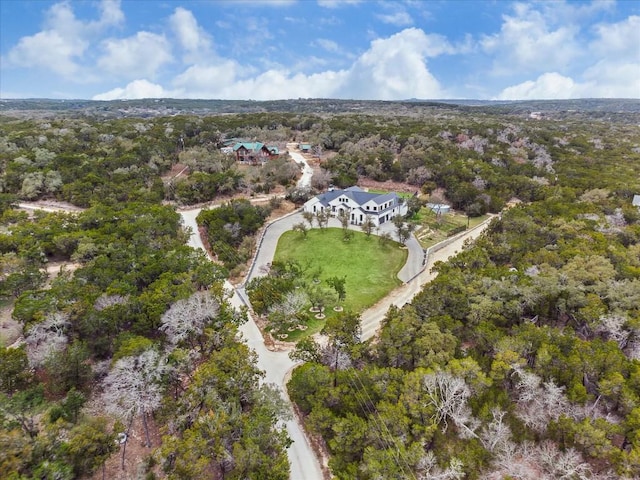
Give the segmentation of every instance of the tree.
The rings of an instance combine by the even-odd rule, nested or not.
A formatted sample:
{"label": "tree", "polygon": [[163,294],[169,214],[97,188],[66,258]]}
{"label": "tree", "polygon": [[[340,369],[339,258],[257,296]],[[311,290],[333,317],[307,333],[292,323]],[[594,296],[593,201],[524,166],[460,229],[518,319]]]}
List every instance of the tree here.
{"label": "tree", "polygon": [[327,291],[319,286],[317,286],[309,290],[308,295],[309,301],[311,302],[313,309],[317,312],[322,312],[329,296]]}
{"label": "tree", "polygon": [[283,300],[279,304],[272,306],[269,310],[269,321],[272,326],[277,329],[285,329],[296,325],[300,322],[298,316],[301,311],[308,302],[308,298],[306,294],[298,290],[293,290],[285,294]]}
{"label": "tree", "polygon": [[294,231],[299,231],[305,239],[306,237],[309,229],[304,222],[300,222],[292,226]]}
{"label": "tree", "polygon": [[47,383],[47,387],[52,391],[56,393],[62,393],[68,391],[73,388],[84,388],[91,376],[91,367],[87,361],[90,357],[90,353],[85,342],[81,340],[76,340],[63,350],[53,352],[46,358],[45,365],[48,374]]}
{"label": "tree", "polygon": [[103,382],[104,388],[103,398],[108,412],[131,423],[134,417],[138,415],[142,417],[147,448],[151,446],[147,422],[147,416],[160,406],[162,395],[161,379],[167,370],[164,358],[154,349],[150,349],[137,356],[125,357],[118,360]]}
{"label": "tree", "polygon": [[31,376],[29,369],[27,354],[23,345],[17,348],[12,348],[0,347],[0,392],[11,395],[16,391],[22,389],[29,383]]}
{"label": "tree", "polygon": [[205,345],[204,330],[208,323],[215,319],[220,310],[220,304],[209,291],[199,291],[190,296],[188,299],[176,301],[162,316],[159,330],[165,333],[169,341],[174,347],[185,341],[192,348],[198,345],[201,352],[203,352]]}
{"label": "tree", "polygon": [[464,438],[474,438],[478,436],[475,432],[478,426],[478,421],[473,417],[467,401],[471,395],[471,391],[463,379],[450,374],[446,372],[440,372],[433,374],[428,374],[424,376],[424,385],[426,389],[429,404],[435,408],[434,422],[439,423],[443,423],[443,431],[446,432],[448,425],[447,419],[452,420],[458,429],[459,434]]}
{"label": "tree", "polygon": [[346,280],[346,276],[340,277],[335,276],[329,278],[326,280],[327,284],[333,288],[338,296],[339,302],[343,302],[346,296],[346,291],[345,286]]}
{"label": "tree", "polygon": [[405,223],[404,218],[400,215],[396,215],[393,219],[394,226],[396,227],[396,233],[401,244],[405,245],[411,234],[415,228],[415,224],[409,223]]}
{"label": "tree", "polygon": [[371,237],[370,236],[375,228],[375,224],[373,220],[370,215],[365,215],[365,218],[361,226],[362,231],[365,233],[367,237]]}
{"label": "tree", "polygon": [[346,210],[342,209],[341,208],[337,216],[339,221],[340,221],[342,229],[346,232],[348,230],[350,217],[349,219],[349,214]]}
{"label": "tree", "polygon": [[66,455],[69,462],[73,466],[74,472],[77,477],[84,477],[89,475],[95,471],[99,466],[103,466],[103,479],[104,477],[104,464],[117,447],[115,434],[108,432],[106,419],[100,417],[90,419],[74,427],[69,433],[69,437],[66,443]]}
{"label": "tree", "polygon": [[303,210],[302,215],[305,221],[307,221],[309,224],[309,228],[313,228],[313,223],[315,219],[315,217],[313,213],[308,211],[304,211]]}
{"label": "tree", "polygon": [[[341,312],[340,314],[329,318],[322,329],[321,333],[328,336],[329,340],[324,352],[326,356],[332,357],[329,364],[334,371],[334,388],[337,384],[337,372],[341,364],[349,364],[355,352],[355,347],[360,344],[362,331],[361,326],[361,321],[359,315],[349,312]],[[346,363],[340,360],[347,360]]]}
{"label": "tree", "polygon": [[290,351],[289,356],[292,360],[300,362],[312,362],[319,363],[321,359],[321,354],[320,347],[311,337],[305,337],[296,343],[294,350]]}
{"label": "tree", "polygon": [[329,211],[323,209],[316,211],[316,220],[320,229],[328,227],[327,226],[329,221],[330,215]]}
{"label": "tree", "polygon": [[66,346],[68,342],[66,331],[69,328],[70,324],[68,315],[60,312],[53,312],[42,322],[35,325],[28,331],[25,341],[27,346],[27,353],[31,367],[40,367],[51,354],[62,351]]}

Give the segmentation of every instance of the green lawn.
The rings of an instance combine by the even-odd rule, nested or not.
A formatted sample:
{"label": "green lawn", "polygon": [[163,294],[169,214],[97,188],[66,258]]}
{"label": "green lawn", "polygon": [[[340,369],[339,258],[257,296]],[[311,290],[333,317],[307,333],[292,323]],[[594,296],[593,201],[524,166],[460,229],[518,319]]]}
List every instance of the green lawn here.
{"label": "green lawn", "polygon": [[[327,287],[325,279],[335,276],[346,276],[346,298],[343,304],[344,308],[356,312],[360,312],[383,298],[393,289],[401,284],[397,274],[406,261],[408,253],[398,243],[391,241],[383,246],[376,236],[367,237],[364,233],[353,231],[353,235],[348,242],[343,241],[343,233],[341,228],[311,229],[305,238],[301,233],[292,231],[286,232],[280,237],[274,259],[278,261],[296,260],[300,265],[308,266],[305,274],[310,283],[313,271],[322,268],[320,279],[322,284]],[[327,313],[333,305],[328,304]]]}

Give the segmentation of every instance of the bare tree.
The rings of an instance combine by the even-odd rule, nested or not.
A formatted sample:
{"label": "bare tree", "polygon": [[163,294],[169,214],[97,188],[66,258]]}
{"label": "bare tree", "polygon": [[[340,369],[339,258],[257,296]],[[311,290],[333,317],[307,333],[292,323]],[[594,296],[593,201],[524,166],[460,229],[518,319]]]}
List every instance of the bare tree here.
{"label": "bare tree", "polygon": [[610,314],[605,316],[600,316],[600,325],[596,328],[596,332],[604,337],[604,338],[614,340],[622,350],[625,348],[631,332],[623,328],[627,320],[623,315],[615,314]]}
{"label": "bare tree", "polygon": [[341,224],[342,229],[344,230],[348,229],[349,225],[349,219],[350,221],[349,214],[345,210],[341,209],[339,212],[337,217]]}
{"label": "bare tree", "polygon": [[330,213],[326,210],[320,210],[316,212],[316,220],[318,224],[319,228],[326,228],[330,217]]}
{"label": "bare tree", "polygon": [[217,300],[207,291],[198,291],[189,298],[175,302],[161,317],[161,326],[158,328],[165,333],[170,343],[175,346],[184,341],[190,344],[191,348],[198,342],[201,352],[204,348],[203,339],[203,333],[206,325],[218,315],[220,306]]}
{"label": "bare tree", "polygon": [[375,228],[375,224],[372,219],[370,215],[366,215],[361,227],[362,230],[366,235],[368,238],[372,233]]}
{"label": "bare tree", "polygon": [[116,295],[110,295],[104,294],[97,298],[94,304],[94,310],[100,311],[115,305],[123,305],[127,303],[129,299],[128,295],[124,296],[115,294]]}
{"label": "bare tree", "polygon": [[313,189],[319,190],[323,190],[327,188],[330,184],[333,178],[332,174],[328,171],[324,169],[320,169],[319,171],[315,171],[312,177],[311,181],[311,185]]}
{"label": "bare tree", "polygon": [[313,213],[308,211],[303,211],[302,214],[304,220],[308,222],[310,228],[313,228],[313,223],[315,219],[315,217]]}
{"label": "bare tree", "polygon": [[296,290],[286,293],[281,303],[273,306],[269,310],[270,316],[270,320],[275,320],[279,327],[287,327],[292,326],[298,323],[298,314],[309,301],[308,296],[303,292]]}
{"label": "bare tree", "polygon": [[42,366],[47,358],[54,353],[64,350],[68,342],[66,334],[66,329],[70,326],[68,315],[60,312],[53,312],[42,322],[32,327],[26,337],[27,353],[29,363],[31,367],[38,367]]}
{"label": "bare tree", "polygon": [[298,224],[293,225],[292,229],[301,233],[305,239],[309,230],[309,229],[305,223],[303,222],[296,223]]}
{"label": "bare tree", "polygon": [[548,478],[561,479],[571,479],[586,480],[591,478],[591,469],[589,465],[583,461],[582,456],[579,452],[572,448],[562,451],[559,450],[556,444],[550,441],[546,441],[538,447],[538,458],[541,464],[549,474]]}
{"label": "bare tree", "polygon": [[465,477],[462,461],[454,457],[451,460],[449,466],[442,468],[438,466],[436,458],[432,451],[428,451],[420,460],[417,467],[418,471],[418,478],[421,480],[459,480]]}
{"label": "bare tree", "polygon": [[527,372],[519,365],[512,365],[514,372],[519,376],[519,380],[515,388],[518,398],[517,402],[518,406],[517,412],[519,417],[523,420],[526,425],[541,433],[545,430],[549,421],[553,419],[557,419],[561,414],[569,412],[569,403],[563,392],[564,388],[557,385],[551,380],[547,382],[543,382],[539,376],[531,372]]}
{"label": "bare tree", "polygon": [[482,429],[479,437],[484,447],[489,451],[495,454],[511,450],[513,446],[511,440],[511,432],[509,427],[504,420],[505,412],[499,408],[494,408],[492,411],[492,421]]}
{"label": "bare tree", "polygon": [[129,425],[137,415],[141,415],[145,432],[146,446],[150,448],[151,444],[146,417],[160,406],[162,395],[161,379],[168,371],[165,358],[155,349],[148,349],[139,355],[125,357],[118,360],[103,382],[104,390],[103,397],[107,412],[127,421]]}
{"label": "bare tree", "polygon": [[446,431],[448,427],[448,419],[452,420],[457,427],[462,438],[470,438],[477,437],[475,431],[479,424],[478,420],[473,417],[467,401],[471,394],[471,390],[463,379],[445,372],[437,372],[439,373],[425,375],[423,380],[427,393],[428,402],[437,410],[434,416],[435,423],[444,423],[443,431]]}

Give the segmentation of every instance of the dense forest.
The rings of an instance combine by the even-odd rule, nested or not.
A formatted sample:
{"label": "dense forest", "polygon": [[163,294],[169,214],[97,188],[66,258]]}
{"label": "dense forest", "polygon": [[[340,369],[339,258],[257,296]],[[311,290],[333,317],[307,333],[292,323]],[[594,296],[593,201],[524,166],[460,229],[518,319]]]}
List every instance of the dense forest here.
{"label": "dense forest", "polygon": [[[640,209],[632,205],[633,194],[640,194],[640,155],[639,102],[616,101],[608,111],[600,103],[571,112],[574,105],[534,105],[543,118],[532,118],[524,106],[423,104],[349,103],[311,100],[281,104],[246,102],[252,113],[192,114],[175,105],[132,104],[124,115],[116,102],[39,109],[4,102],[0,125],[0,305],[4,321],[19,325],[19,340],[0,337],[0,478],[86,478],[120,455],[119,436],[138,424],[148,450],[141,473],[149,478],[288,478],[287,436],[282,423],[290,410],[273,388],[263,383],[253,355],[236,333],[247,316],[231,307],[222,285],[229,272],[250,260],[256,244],[251,238],[264,224],[271,207],[255,207],[246,199],[279,191],[298,204],[331,184],[341,188],[363,182],[404,187],[422,199],[446,203],[470,216],[497,213],[485,235],[450,261],[436,265],[438,276],[408,305],[388,311],[378,338],[360,342],[358,312],[346,312],[324,326],[324,343],[303,339],[291,355],[306,362],[295,370],[287,388],[309,431],[329,455],[329,467],[334,477],[359,479],[424,478],[637,478],[640,474]],[[309,192],[294,189],[299,168],[285,155],[263,166],[247,167],[219,151],[226,139],[255,139],[281,146],[302,141],[312,144],[315,173]],[[199,219],[217,263],[190,247],[176,208],[206,202],[222,204],[219,209],[203,210]],[[67,213],[30,212],[17,207],[26,200],[70,205]]]}

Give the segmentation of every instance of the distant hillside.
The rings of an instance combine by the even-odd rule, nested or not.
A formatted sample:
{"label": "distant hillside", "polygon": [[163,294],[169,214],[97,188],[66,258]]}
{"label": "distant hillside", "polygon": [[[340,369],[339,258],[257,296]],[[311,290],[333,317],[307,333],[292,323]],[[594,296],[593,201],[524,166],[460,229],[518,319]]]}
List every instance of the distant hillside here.
{"label": "distant hillside", "polygon": [[153,117],[186,114],[207,115],[278,112],[291,113],[309,113],[330,115],[348,113],[387,114],[406,116],[420,115],[436,111],[443,112],[488,113],[514,115],[527,115],[539,111],[543,117],[558,119],[578,114],[609,121],[640,122],[640,99],[587,99],[565,100],[509,101],[464,100],[433,100],[377,101],[326,99],[303,99],[270,101],[228,100],[153,99],[105,101],[38,99],[0,99],[0,114],[22,117],[35,117],[65,114],[71,116],[94,116],[111,118],[126,117]]}

